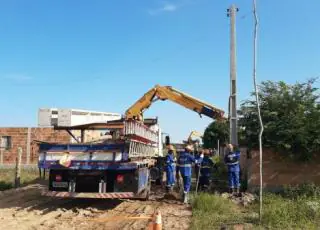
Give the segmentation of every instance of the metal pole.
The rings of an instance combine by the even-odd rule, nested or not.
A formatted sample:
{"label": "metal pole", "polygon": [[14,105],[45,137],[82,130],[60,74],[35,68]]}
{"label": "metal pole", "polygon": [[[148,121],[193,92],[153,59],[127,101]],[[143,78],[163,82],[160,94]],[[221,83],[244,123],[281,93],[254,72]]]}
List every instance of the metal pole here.
{"label": "metal pole", "polygon": [[220,140],[218,138],[217,145],[217,151],[219,157],[220,155]]}
{"label": "metal pole", "polygon": [[81,143],[84,143],[85,141],[85,130],[83,129],[81,129],[80,133],[81,131]]}
{"label": "metal pole", "polygon": [[237,110],[236,89],[236,25],[235,27],[236,21],[236,13],[238,10],[234,4],[230,6],[230,8],[226,11],[228,11],[228,15],[230,18],[230,113],[229,115],[231,119],[230,122],[230,143],[236,146],[238,145],[237,124]]}
{"label": "metal pole", "polygon": [[264,129],[260,108],[259,97],[258,89],[256,81],[256,72],[257,52],[257,38],[258,22],[258,18],[256,10],[256,2],[257,1],[253,0],[253,11],[255,23],[254,26],[254,40],[253,67],[253,77],[255,92],[256,101],[259,120],[260,125],[259,140],[259,152],[260,178],[260,203],[259,218],[261,223],[263,208],[262,210],[263,201],[262,203],[263,193],[263,177],[262,162],[263,164],[262,157],[262,151],[263,153],[262,146],[262,136]]}

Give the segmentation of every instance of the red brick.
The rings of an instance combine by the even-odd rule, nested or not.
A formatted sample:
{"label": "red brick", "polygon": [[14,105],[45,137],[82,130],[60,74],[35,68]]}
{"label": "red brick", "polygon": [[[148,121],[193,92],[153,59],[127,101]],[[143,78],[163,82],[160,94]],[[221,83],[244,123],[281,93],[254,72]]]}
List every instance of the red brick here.
{"label": "red brick", "polygon": [[[320,185],[320,157],[316,157],[313,161],[306,163],[300,162],[296,162],[284,158],[280,155],[267,149],[263,151],[263,176],[264,186],[268,188],[276,188],[280,187],[284,185],[294,185],[301,184],[305,182],[312,182],[316,184]],[[252,151],[252,160],[248,166],[249,174],[248,172],[249,183],[249,187],[255,187],[259,186],[259,155],[258,151]]]}
{"label": "red brick", "polygon": [[[28,128],[20,128],[22,127],[15,128],[11,128],[5,127],[0,129],[0,136],[11,136],[12,140],[12,148],[9,150],[4,150],[4,163],[13,163],[17,154],[18,147],[22,147],[23,151],[22,162],[25,163],[27,159],[26,158]],[[52,128],[31,128],[31,136],[30,159],[30,163],[36,163],[37,159],[38,159],[37,146],[34,141],[36,140],[50,142],[55,142],[70,143],[70,137],[67,132],[63,131],[56,131]]]}

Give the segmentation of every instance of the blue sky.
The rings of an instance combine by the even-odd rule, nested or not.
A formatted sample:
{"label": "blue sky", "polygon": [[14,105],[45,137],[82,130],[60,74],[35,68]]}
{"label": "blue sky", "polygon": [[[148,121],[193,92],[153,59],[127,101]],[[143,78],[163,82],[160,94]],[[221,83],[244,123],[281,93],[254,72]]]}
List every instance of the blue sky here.
{"label": "blue sky", "polygon": [[[111,0],[107,1],[65,0],[48,1],[38,0],[16,0],[0,2],[0,93],[2,105],[0,111],[0,126],[37,126],[37,111],[39,107],[54,107],[73,108],[124,113],[126,109],[155,84],[170,85],[226,110],[229,93],[229,20],[226,15],[226,9],[234,2],[240,9],[237,16],[238,101],[247,99],[252,88],[252,34],[253,24],[250,0],[218,0],[174,0],[170,1],[148,0]],[[320,29],[318,15],[320,1],[316,0],[258,0],[258,11],[260,19],[258,67],[258,80],[284,80],[291,83],[320,75]],[[145,112],[145,116],[158,116],[164,131],[168,133],[177,141],[184,140],[192,129],[202,131],[211,121],[207,118],[201,118],[195,113],[170,102],[158,102]]]}

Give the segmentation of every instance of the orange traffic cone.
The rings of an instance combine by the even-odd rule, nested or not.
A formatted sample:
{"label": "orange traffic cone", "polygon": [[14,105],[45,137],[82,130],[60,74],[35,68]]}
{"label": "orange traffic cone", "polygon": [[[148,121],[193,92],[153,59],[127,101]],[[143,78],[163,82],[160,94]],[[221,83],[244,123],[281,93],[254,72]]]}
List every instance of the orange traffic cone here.
{"label": "orange traffic cone", "polygon": [[154,222],[153,226],[153,230],[162,230],[162,223],[161,212],[159,211],[158,210],[155,214]]}

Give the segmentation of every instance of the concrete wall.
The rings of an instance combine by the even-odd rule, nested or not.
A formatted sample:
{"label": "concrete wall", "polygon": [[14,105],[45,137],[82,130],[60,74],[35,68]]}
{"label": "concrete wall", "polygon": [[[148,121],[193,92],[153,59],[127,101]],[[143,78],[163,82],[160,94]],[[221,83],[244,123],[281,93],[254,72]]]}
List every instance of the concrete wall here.
{"label": "concrete wall", "polygon": [[16,155],[17,155],[18,147],[22,147],[23,152],[22,159],[22,164],[32,164],[36,163],[38,159],[37,150],[37,145],[35,141],[55,142],[68,143],[70,142],[70,138],[69,134],[65,131],[56,131],[52,128],[28,128],[25,127],[21,128],[0,128],[0,140],[2,136],[11,136],[11,148],[7,150],[3,149],[0,150],[0,161],[2,157],[3,162],[0,162],[0,164],[7,164],[14,163]]}
{"label": "concrete wall", "polygon": [[[276,190],[280,189],[284,185],[296,185],[301,184],[307,182],[312,182],[316,184],[320,185],[320,156],[311,161],[306,163],[296,162],[282,158],[280,155],[270,150],[263,150],[263,185],[266,189],[271,190]],[[259,151],[250,151],[251,159],[248,159],[247,164],[248,174],[248,184],[249,190],[254,190],[260,186],[259,171]]]}

